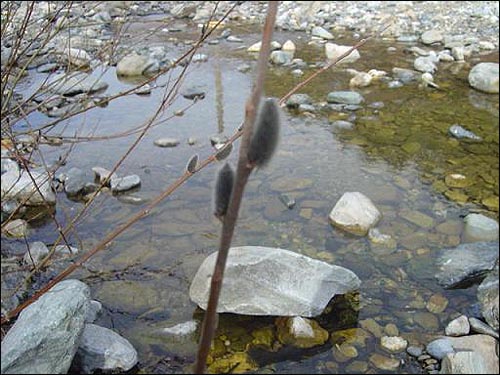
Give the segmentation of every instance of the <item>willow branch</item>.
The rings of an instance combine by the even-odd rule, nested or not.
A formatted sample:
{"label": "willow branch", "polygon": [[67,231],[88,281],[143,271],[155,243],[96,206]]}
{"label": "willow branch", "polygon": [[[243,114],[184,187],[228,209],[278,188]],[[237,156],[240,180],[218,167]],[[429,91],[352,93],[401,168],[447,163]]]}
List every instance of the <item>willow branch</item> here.
{"label": "willow branch", "polygon": [[195,373],[200,374],[204,373],[207,358],[216,328],[217,314],[217,306],[222,285],[224,271],[244,191],[249,176],[253,169],[248,163],[247,155],[257,111],[262,92],[269,57],[271,40],[278,6],[278,2],[270,1],[268,7],[268,12],[265,23],[262,38],[262,44],[259,57],[256,82],[251,96],[246,103],[242,142],[241,143],[235,184],[226,214],[224,217],[219,249],[215,266],[211,281],[210,293],[202,327],[202,331],[195,366]]}

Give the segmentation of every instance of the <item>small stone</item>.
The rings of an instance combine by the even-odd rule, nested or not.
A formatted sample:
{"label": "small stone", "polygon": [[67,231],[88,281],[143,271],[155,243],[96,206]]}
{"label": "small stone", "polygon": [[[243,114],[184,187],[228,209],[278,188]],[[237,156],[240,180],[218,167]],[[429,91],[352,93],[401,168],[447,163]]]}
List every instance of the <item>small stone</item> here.
{"label": "small stone", "polygon": [[449,302],[447,298],[440,294],[433,294],[430,298],[426,305],[426,307],[429,312],[437,314],[443,312],[446,308]]}
{"label": "small stone", "polygon": [[465,224],[464,235],[464,242],[490,241],[496,241],[499,237],[499,225],[497,221],[481,214],[468,214],[464,219]]}
{"label": "small stone", "polygon": [[467,316],[463,315],[461,315],[461,316],[453,320],[446,326],[445,330],[445,334],[448,336],[464,336],[469,334],[470,328],[469,320],[468,320]]}
{"label": "small stone", "polygon": [[129,190],[140,185],[141,183],[140,177],[136,175],[131,175],[120,178],[118,177],[116,178],[112,178],[111,181],[111,188],[112,192],[120,192],[124,191]]}
{"label": "small stone", "polygon": [[31,265],[34,263],[36,265],[49,253],[49,249],[47,247],[43,242],[37,241],[38,242],[34,242],[29,245],[29,251],[26,252],[23,258],[24,263]]}
{"label": "small stone", "polygon": [[381,370],[388,371],[394,371],[398,369],[400,365],[400,360],[395,358],[390,358],[376,353],[371,355],[370,354],[369,361],[370,363],[377,368]]}
{"label": "small stone", "polygon": [[6,224],[2,230],[6,235],[15,238],[22,238],[26,236],[28,228],[28,224],[25,220],[21,219],[17,219],[10,221]]}
{"label": "small stone", "polygon": [[381,346],[385,349],[392,353],[394,353],[401,352],[405,350],[408,344],[407,340],[403,339],[402,337],[396,336],[383,336],[381,339]]}
{"label": "small stone", "polygon": [[448,339],[438,339],[429,343],[426,347],[426,351],[433,357],[439,360],[441,360],[449,353],[454,353],[455,351],[450,340]]}
{"label": "small stone", "polygon": [[399,335],[399,331],[396,325],[392,323],[388,323],[384,328],[384,332],[389,336],[397,336]]}
{"label": "small stone", "polygon": [[412,356],[416,358],[422,355],[423,351],[423,349],[419,347],[415,346],[408,346],[406,350],[407,353]]}
{"label": "small stone", "polygon": [[462,188],[470,186],[475,182],[461,174],[453,173],[455,174],[450,174],[446,175],[445,179],[445,183],[448,187],[457,188]]}
{"label": "small stone", "polygon": [[180,143],[178,139],[172,138],[161,138],[156,140],[155,139],[154,143],[156,146],[163,147],[176,147]]}

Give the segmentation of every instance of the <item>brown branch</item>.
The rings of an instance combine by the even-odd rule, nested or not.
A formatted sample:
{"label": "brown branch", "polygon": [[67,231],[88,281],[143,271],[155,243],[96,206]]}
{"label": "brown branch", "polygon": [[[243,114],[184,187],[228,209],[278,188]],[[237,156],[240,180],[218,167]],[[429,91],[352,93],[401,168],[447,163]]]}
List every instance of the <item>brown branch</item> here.
{"label": "brown branch", "polygon": [[257,78],[252,94],[246,104],[245,113],[245,120],[243,128],[243,136],[240,149],[235,185],[232,193],[227,212],[224,217],[219,249],[215,266],[211,281],[210,293],[207,307],[204,318],[195,367],[195,373],[200,374],[204,373],[207,358],[216,328],[217,314],[217,306],[222,284],[225,267],[245,187],[253,167],[248,165],[247,155],[257,111],[262,92],[268,61],[272,36],[278,5],[277,1],[269,1],[268,6],[268,12],[265,23],[262,38],[262,42],[257,69]]}

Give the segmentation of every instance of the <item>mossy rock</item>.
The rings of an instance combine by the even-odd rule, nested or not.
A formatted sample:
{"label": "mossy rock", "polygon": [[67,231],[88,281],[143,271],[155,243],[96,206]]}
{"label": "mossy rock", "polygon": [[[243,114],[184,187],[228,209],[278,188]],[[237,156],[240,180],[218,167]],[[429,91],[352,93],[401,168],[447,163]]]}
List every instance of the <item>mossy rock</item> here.
{"label": "mossy rock", "polygon": [[347,343],[362,348],[366,347],[366,340],[373,336],[369,332],[361,328],[351,328],[342,330],[332,332],[330,339],[333,345],[339,345],[343,343]]}
{"label": "mossy rock", "polygon": [[276,339],[275,331],[273,326],[269,326],[260,328],[252,332],[253,339],[249,346],[263,347],[267,350],[271,351],[273,344]]}
{"label": "mossy rock", "polygon": [[460,191],[451,189],[446,191],[445,190],[444,194],[447,198],[458,203],[462,203],[462,204],[467,202],[469,198],[469,196]]}
{"label": "mossy rock", "polygon": [[402,149],[406,152],[411,155],[413,155],[420,151],[421,147],[420,143],[416,142],[410,142],[403,145],[402,144]]}
{"label": "mossy rock", "polygon": [[276,319],[277,335],[280,342],[286,345],[290,345],[301,348],[308,348],[324,344],[328,339],[329,333],[319,325],[316,321],[309,319],[298,317],[281,317]]}
{"label": "mossy rock", "polygon": [[445,183],[448,187],[455,188],[464,188],[472,185],[474,182],[472,179],[464,175],[455,173],[450,174],[446,175],[445,179]]}
{"label": "mossy rock", "polygon": [[480,202],[490,210],[497,212],[499,211],[499,197],[497,196],[492,196],[485,198]]}
{"label": "mossy rock", "polygon": [[247,353],[243,352],[235,352],[224,357],[216,359],[209,365],[207,369],[207,373],[215,374],[228,373],[235,373],[239,374],[257,370],[259,366],[251,358]]}

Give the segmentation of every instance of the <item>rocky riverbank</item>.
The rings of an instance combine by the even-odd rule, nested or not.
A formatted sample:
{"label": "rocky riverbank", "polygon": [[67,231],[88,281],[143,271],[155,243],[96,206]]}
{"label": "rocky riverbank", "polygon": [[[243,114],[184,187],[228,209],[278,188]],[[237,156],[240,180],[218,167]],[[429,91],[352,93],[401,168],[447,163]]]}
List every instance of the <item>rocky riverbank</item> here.
{"label": "rocky riverbank", "polygon": [[[244,363],[240,369],[253,370],[259,367],[248,353],[252,348],[274,355],[284,346],[307,348],[332,346],[331,356],[314,365],[317,371],[371,371],[404,371],[404,365],[417,363],[423,373],[481,372],[477,364],[498,368],[498,172],[492,155],[498,148],[498,34],[499,6],[497,2],[313,2],[281,2],[278,14],[270,64],[270,89],[280,93],[347,50],[354,42],[373,34],[382,51],[362,50],[350,54],[337,69],[340,79],[314,83],[320,90],[292,95],[284,107],[292,129],[281,151],[295,167],[282,162],[268,180],[260,173],[249,187],[249,206],[260,207],[263,192],[267,197],[261,210],[250,211],[252,222],[242,222],[259,238],[283,247],[331,263],[343,262],[355,271],[361,281],[362,303],[351,295],[346,311],[366,312],[354,329],[329,312],[319,316],[281,318],[247,336],[226,332],[217,337],[211,365],[213,372],[224,371]],[[2,8],[2,24],[11,15],[2,45],[2,107],[2,313],[12,309],[33,292],[30,288],[10,294],[49,253],[59,264],[68,264],[94,243],[96,237],[80,246],[54,246],[41,235],[33,217],[48,216],[85,203],[101,188],[101,196],[117,198],[111,210],[130,218],[129,206],[143,204],[173,164],[182,164],[168,151],[209,153],[220,149],[228,139],[222,134],[210,137],[195,128],[186,137],[158,134],[148,141],[154,151],[145,168],[135,169],[132,162],[111,175],[112,158],[99,156],[84,167],[62,154],[28,165],[29,155],[73,141],[72,136],[49,133],[44,125],[92,108],[112,111],[117,80],[130,83],[128,95],[139,100],[151,99],[167,83],[148,79],[161,71],[174,70],[175,61],[195,42],[203,29],[214,25],[210,14],[220,17],[236,3],[194,2],[147,2],[117,1],[75,3],[68,8],[52,1],[33,4],[34,21],[27,26],[20,49],[15,39],[30,3],[12,3]],[[137,352],[128,341],[85,315],[100,303],[90,300],[88,287],[76,280],[65,281],[18,319],[2,342],[2,372],[22,370],[10,365],[22,357],[29,359],[22,340],[29,340],[40,357],[39,346],[59,341],[62,334],[72,348],[54,346],[43,355],[52,359],[56,351],[67,352],[62,360],[26,364],[29,372],[50,370],[64,373],[71,367],[90,374],[94,369],[129,371],[150,347],[189,353],[183,361],[189,365],[191,349],[184,350],[198,326],[185,284],[206,257],[187,249],[215,244],[217,226],[197,211],[190,211],[188,202],[176,201],[166,221],[162,216],[146,231],[152,242],[124,246],[123,254],[91,266],[89,272],[118,275],[132,279],[94,285],[108,313],[130,314],[140,328],[120,326],[126,339],[138,342]],[[221,50],[234,58],[229,74],[251,74],[258,46],[256,34],[265,16],[266,2],[245,2],[237,6],[192,59],[194,66],[209,65]],[[323,117],[334,134],[362,147],[375,138],[374,154],[399,154],[397,167],[422,158],[423,176],[397,175],[367,187],[362,186],[380,172],[366,164],[361,175],[347,161],[325,159],[317,174],[313,163],[332,141],[321,134],[318,148],[311,140],[315,132],[307,126],[321,124]],[[497,119],[496,133],[480,115],[464,122],[454,121],[455,107],[441,117],[437,104],[438,119],[423,116],[433,127],[432,136],[424,136],[419,124],[401,124],[384,109],[398,101],[398,90],[410,89],[412,98],[429,97],[437,102],[458,87],[468,87],[471,104]],[[165,284],[144,284],[140,277],[154,278],[167,253],[183,249],[182,257],[168,260],[182,265],[167,274],[181,285],[165,309]],[[410,291],[424,268],[418,262],[438,267],[434,287],[443,291]],[[182,99],[195,104],[211,95],[211,88],[189,80],[180,92]],[[429,210],[423,205],[421,179],[459,208],[450,208],[437,198]],[[465,297],[445,293],[454,288],[471,288],[469,309],[449,311],[448,306]],[[196,208],[210,206],[204,198],[211,192],[204,186],[193,186]],[[388,301],[369,295],[372,283],[391,296]],[[433,165],[425,158],[439,148],[445,162]],[[386,69],[371,63],[371,54],[383,52]],[[70,319],[56,324],[73,326],[70,332],[52,327],[59,315]],[[47,25],[57,32],[45,42],[38,35]],[[153,258],[153,263],[127,274],[132,262],[139,264]],[[379,262],[391,266],[391,278],[379,271]],[[346,169],[345,178],[331,183],[336,170]],[[171,116],[185,119],[190,112],[177,108]],[[35,287],[53,275],[49,265],[49,274],[33,281]],[[216,159],[232,158],[231,149],[227,148]],[[151,331],[143,329],[152,319],[160,316]],[[368,253],[370,265],[355,263]],[[377,93],[393,89],[383,102]],[[414,111],[413,105],[398,102],[407,111]],[[311,176],[298,174],[311,168],[316,172]],[[47,311],[53,311],[53,320],[43,319]],[[365,354],[367,339],[374,351]],[[4,132],[4,125],[12,125],[13,133]],[[161,158],[156,175],[152,164]],[[34,114],[25,124],[23,113]],[[110,345],[118,349],[114,353],[105,352]],[[179,219],[173,226],[162,222]],[[32,124],[41,130],[30,133]],[[184,240],[194,233],[197,240]],[[174,248],[165,251],[165,241]]]}

